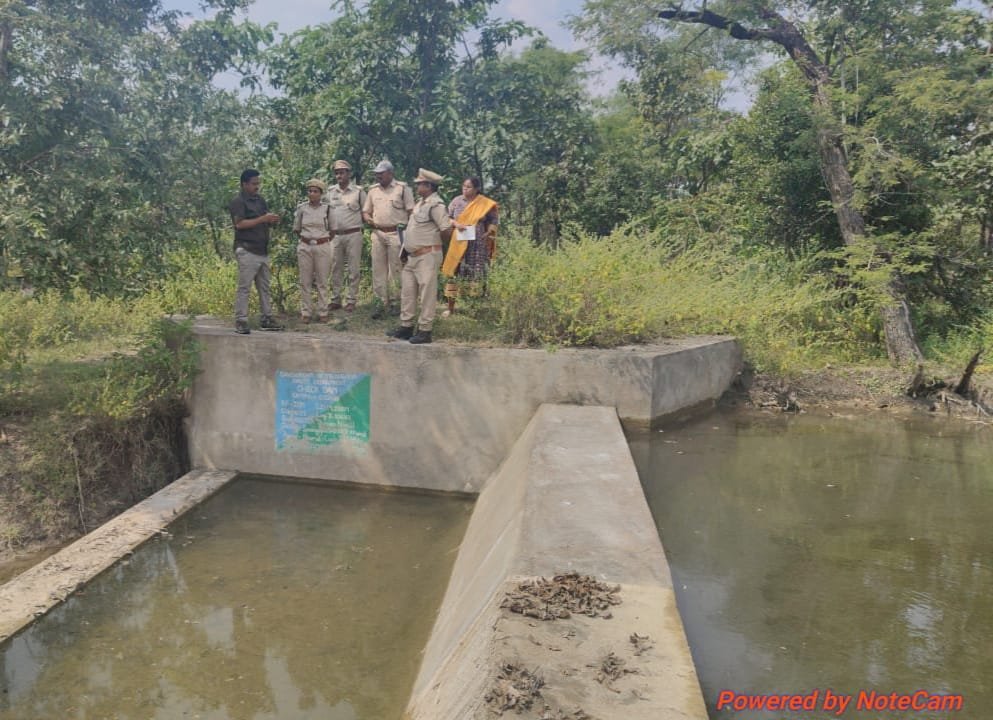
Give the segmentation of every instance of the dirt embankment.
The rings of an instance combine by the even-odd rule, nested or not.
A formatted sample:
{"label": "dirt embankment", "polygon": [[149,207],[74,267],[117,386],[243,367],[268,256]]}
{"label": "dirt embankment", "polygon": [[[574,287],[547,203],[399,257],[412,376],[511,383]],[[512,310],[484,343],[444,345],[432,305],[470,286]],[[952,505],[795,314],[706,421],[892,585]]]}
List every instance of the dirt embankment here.
{"label": "dirt embankment", "polygon": [[747,368],[720,402],[727,406],[790,412],[815,411],[828,414],[862,412],[883,412],[889,415],[908,417],[923,414],[966,419],[993,424],[993,378],[984,374],[970,377],[967,388],[961,387],[962,375],[951,373],[912,372],[890,367],[829,367],[821,370],[804,372],[788,377],[754,372]]}
{"label": "dirt embankment", "polygon": [[0,583],[16,572],[26,560],[35,560],[83,535],[175,480],[189,470],[180,409],[169,407],[127,424],[109,419],[84,418],[71,422],[32,423],[30,418],[0,417]]}

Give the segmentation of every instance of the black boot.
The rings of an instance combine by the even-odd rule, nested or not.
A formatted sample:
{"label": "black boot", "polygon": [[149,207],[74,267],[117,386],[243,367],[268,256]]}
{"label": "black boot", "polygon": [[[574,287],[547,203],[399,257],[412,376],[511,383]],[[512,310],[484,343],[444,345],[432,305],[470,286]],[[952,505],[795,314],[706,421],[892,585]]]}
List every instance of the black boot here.
{"label": "black boot", "polygon": [[284,330],[284,326],[279,323],[271,316],[262,316],[260,323],[260,328],[264,330],[273,331],[280,331]]}
{"label": "black boot", "polygon": [[407,327],[401,326],[390,331],[386,331],[386,336],[401,340],[410,340],[414,335],[413,327]]}
{"label": "black boot", "polygon": [[411,344],[430,344],[432,341],[431,331],[418,330],[418,332],[408,339]]}

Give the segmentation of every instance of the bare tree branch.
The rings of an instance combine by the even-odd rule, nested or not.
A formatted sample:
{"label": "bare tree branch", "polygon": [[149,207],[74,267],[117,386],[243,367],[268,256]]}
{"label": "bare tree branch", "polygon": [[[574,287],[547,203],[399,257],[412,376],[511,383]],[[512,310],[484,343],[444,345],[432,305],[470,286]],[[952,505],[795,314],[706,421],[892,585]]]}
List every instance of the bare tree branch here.
{"label": "bare tree branch", "polygon": [[728,32],[731,37],[739,40],[772,42],[782,47],[797,64],[810,80],[824,80],[828,75],[828,68],[809,44],[796,26],[771,9],[762,7],[759,14],[771,24],[767,27],[761,28],[747,27],[739,22],[709,10],[689,11],[676,9],[660,11],[658,15],[661,19],[700,24]]}

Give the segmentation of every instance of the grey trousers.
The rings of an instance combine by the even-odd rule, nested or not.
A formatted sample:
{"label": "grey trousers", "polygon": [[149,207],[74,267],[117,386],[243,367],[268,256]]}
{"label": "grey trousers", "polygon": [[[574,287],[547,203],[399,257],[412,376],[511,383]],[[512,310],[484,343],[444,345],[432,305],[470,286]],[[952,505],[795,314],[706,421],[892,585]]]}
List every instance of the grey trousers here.
{"label": "grey trousers", "polygon": [[234,251],[238,265],[238,282],[234,307],[235,319],[247,321],[248,317],[249,297],[251,286],[254,281],[259,297],[262,316],[270,316],[272,312],[270,290],[270,261],[268,255],[257,255],[239,247]]}

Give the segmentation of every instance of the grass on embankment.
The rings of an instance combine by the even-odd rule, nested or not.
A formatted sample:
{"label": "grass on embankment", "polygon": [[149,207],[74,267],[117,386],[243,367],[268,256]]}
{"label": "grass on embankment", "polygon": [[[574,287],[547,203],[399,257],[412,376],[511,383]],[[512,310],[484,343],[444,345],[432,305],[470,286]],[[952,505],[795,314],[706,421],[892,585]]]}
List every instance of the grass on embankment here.
{"label": "grass on embankment", "polygon": [[51,292],[29,298],[15,291],[0,293],[0,325],[5,329],[0,342],[0,556],[38,542],[57,543],[86,532],[185,472],[185,454],[181,429],[183,410],[181,394],[192,378],[196,360],[195,347],[184,338],[189,328],[161,322],[159,313],[141,312],[135,304],[74,293],[67,297]]}

